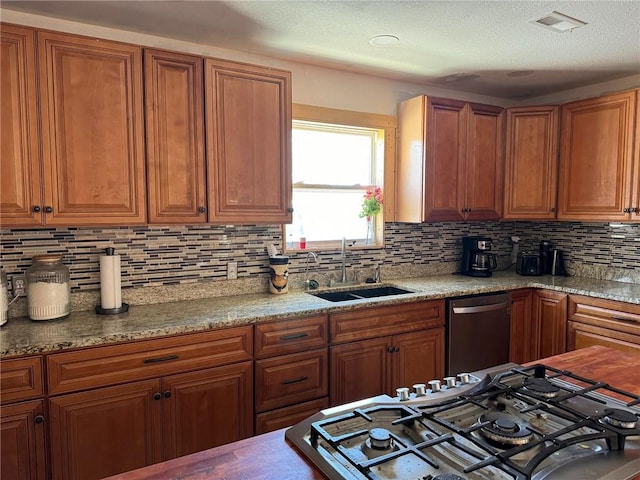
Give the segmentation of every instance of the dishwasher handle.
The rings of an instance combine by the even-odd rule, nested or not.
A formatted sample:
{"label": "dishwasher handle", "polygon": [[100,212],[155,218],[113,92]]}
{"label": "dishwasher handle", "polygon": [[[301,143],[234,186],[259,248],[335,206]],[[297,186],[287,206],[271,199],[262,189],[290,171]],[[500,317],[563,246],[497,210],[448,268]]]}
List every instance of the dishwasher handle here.
{"label": "dishwasher handle", "polygon": [[460,307],[453,307],[453,313],[460,314],[469,314],[487,312],[491,311],[502,310],[510,306],[510,302],[503,302],[494,304],[478,306]]}

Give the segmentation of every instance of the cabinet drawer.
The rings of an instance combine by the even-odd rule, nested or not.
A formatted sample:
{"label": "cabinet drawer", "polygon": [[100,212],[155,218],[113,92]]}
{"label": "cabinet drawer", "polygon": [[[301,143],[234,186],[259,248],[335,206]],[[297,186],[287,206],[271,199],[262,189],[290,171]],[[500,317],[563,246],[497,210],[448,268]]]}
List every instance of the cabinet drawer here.
{"label": "cabinet drawer", "polygon": [[571,321],[578,322],[634,335],[640,335],[640,305],[573,295],[570,296],[568,318]]}
{"label": "cabinet drawer", "polygon": [[444,300],[438,300],[381,307],[369,308],[330,315],[330,335],[332,344],[409,332],[444,325]]}
{"label": "cabinet drawer", "polygon": [[291,426],[307,418],[323,409],[328,408],[329,404],[327,396],[324,398],[274,410],[269,412],[258,414],[256,417],[256,435],[262,434]]}
{"label": "cabinet drawer", "polygon": [[43,382],[42,361],[42,357],[29,357],[16,359],[4,360],[0,363],[0,368],[1,372],[0,379],[1,403],[5,403],[24,400],[43,396]]}
{"label": "cabinet drawer", "polygon": [[570,321],[568,324],[568,350],[575,350],[592,346],[599,345],[615,349],[624,352],[640,355],[640,335],[636,335],[598,327],[593,325]]}
{"label": "cabinet drawer", "polygon": [[256,413],[328,395],[328,353],[326,348],[307,352],[294,354],[256,361]]}
{"label": "cabinet drawer", "polygon": [[325,346],[328,339],[327,316],[315,316],[310,317],[256,325],[255,336],[255,347],[256,357],[260,358],[297,352]]}
{"label": "cabinet drawer", "polygon": [[49,394],[56,394],[145,379],[252,359],[253,342],[252,327],[245,326],[200,333],[94,348],[47,356],[48,380]]}

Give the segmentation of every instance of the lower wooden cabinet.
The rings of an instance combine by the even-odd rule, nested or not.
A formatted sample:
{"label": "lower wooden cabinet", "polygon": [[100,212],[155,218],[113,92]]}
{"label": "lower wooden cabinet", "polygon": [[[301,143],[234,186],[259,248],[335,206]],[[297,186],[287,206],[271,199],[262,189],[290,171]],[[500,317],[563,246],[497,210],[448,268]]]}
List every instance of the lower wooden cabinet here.
{"label": "lower wooden cabinet", "polygon": [[101,478],[245,438],[253,435],[252,382],[252,362],[241,363],[145,381],[75,393],[50,398],[52,458],[53,479],[88,480]]}
{"label": "lower wooden cabinet", "polygon": [[72,480],[97,479],[148,465],[162,460],[162,440],[160,427],[161,407],[160,399],[154,401],[154,395],[160,394],[160,380],[151,380],[54,397],[49,400],[51,443],[52,475],[54,479]]}
{"label": "lower wooden cabinet", "polygon": [[533,289],[523,289],[511,292],[512,298],[510,325],[510,338],[509,361],[520,364],[526,363],[536,359],[535,349],[537,344],[535,340],[533,323],[532,319],[533,309]]}
{"label": "lower wooden cabinet", "polygon": [[568,295],[563,293],[546,290],[535,290],[533,298],[533,317],[534,337],[536,342],[535,353],[535,359],[544,358],[566,352],[567,307],[568,303]]}
{"label": "lower wooden cabinet", "polygon": [[328,397],[324,397],[319,399],[290,406],[262,413],[256,415],[256,435],[258,435],[291,426],[328,407],[329,405]]}
{"label": "lower wooden cabinet", "polygon": [[48,420],[45,415],[44,402],[43,361],[41,356],[33,356],[13,359],[4,359],[0,364],[0,478],[16,480],[39,480],[48,478],[48,467],[46,463],[46,428]]}
{"label": "lower wooden cabinet", "polygon": [[44,480],[47,476],[45,448],[45,418],[43,414],[43,400],[36,400],[12,404],[0,407],[0,478],[15,480]]}
{"label": "lower wooden cabinet", "polygon": [[236,364],[162,378],[164,460],[174,458],[253,436],[253,406],[251,400],[253,396],[253,362],[245,362]]}
{"label": "lower wooden cabinet", "polygon": [[640,354],[640,306],[632,304],[572,295],[569,300],[567,350],[583,348],[594,345],[601,345],[622,351]]}
{"label": "lower wooden cabinet", "polygon": [[403,386],[411,387],[414,383],[424,383],[432,379],[441,379],[444,374],[444,327],[393,336],[364,340],[330,347],[331,374],[330,405],[338,405],[385,393],[395,396],[395,388]]}
{"label": "lower wooden cabinet", "polygon": [[327,345],[328,337],[328,320],[326,314],[264,323],[255,326],[255,410],[257,414],[255,420],[256,434],[263,433],[290,426],[328,406],[329,374],[329,362]]}

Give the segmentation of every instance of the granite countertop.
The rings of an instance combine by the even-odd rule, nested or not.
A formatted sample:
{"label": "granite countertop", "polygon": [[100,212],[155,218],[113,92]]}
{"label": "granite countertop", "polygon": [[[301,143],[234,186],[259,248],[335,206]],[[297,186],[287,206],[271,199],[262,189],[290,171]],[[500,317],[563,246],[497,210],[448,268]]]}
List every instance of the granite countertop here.
{"label": "granite countertop", "polygon": [[291,291],[283,296],[264,293],[230,296],[149,305],[131,306],[128,313],[111,316],[98,315],[91,311],[78,311],[61,320],[37,322],[24,318],[11,319],[0,331],[0,357],[45,353],[70,348],[76,348],[176,334],[195,332],[224,327],[245,325],[277,319],[350,310],[358,308],[485,293],[531,287],[542,288],[636,304],[640,304],[640,285],[636,284],[577,277],[524,277],[511,272],[498,272],[489,278],[475,278],[458,275],[443,275],[395,280],[384,282],[416,293],[336,303],[321,299],[302,291]]}

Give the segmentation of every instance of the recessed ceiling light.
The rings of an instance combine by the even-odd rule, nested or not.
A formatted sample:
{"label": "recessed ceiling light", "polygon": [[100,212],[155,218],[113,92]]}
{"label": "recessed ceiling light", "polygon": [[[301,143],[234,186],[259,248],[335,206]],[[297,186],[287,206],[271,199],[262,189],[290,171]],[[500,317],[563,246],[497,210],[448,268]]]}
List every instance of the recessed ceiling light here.
{"label": "recessed ceiling light", "polygon": [[551,12],[551,13],[530,22],[531,23],[550,29],[557,32],[562,33],[587,25],[587,23],[555,11]]}
{"label": "recessed ceiling light", "polygon": [[371,38],[369,42],[372,46],[383,47],[391,46],[397,44],[399,41],[399,37],[392,35],[378,35]]}

